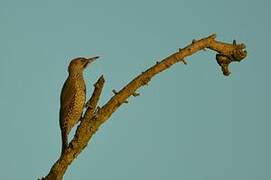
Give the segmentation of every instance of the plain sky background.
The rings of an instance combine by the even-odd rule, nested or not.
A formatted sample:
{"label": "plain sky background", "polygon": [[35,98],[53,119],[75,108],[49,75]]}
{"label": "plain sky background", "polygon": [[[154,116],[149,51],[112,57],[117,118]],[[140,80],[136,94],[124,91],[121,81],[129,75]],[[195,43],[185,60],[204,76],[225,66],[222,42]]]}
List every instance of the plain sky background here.
{"label": "plain sky background", "polygon": [[0,0],[0,109],[1,115],[0,138],[1,143],[0,154],[0,180],[34,179],[46,175],[60,153],[60,133],[58,121],[59,96],[62,85],[67,75],[66,69],[70,59],[80,56],[101,56],[100,60],[87,69],[85,76],[88,87],[88,96],[92,91],[92,85],[101,74],[105,75],[106,82],[101,105],[105,103],[112,95],[111,89],[119,89],[151,65],[190,43],[192,39],[204,37],[216,32],[220,41],[230,42],[234,39],[247,45],[248,57],[240,63],[231,64],[232,74],[228,77],[223,76],[215,60],[215,52],[204,51],[187,58],[188,66],[178,64],[154,78],[150,85],[139,90],[141,96],[129,99],[129,103],[122,106],[99,130],[92,139],[87,148],[68,169],[65,175],[65,180],[91,179],[96,180],[262,180],[271,180],[271,149],[270,138],[271,118],[270,109],[271,105],[270,62],[271,3],[267,0],[248,1],[234,0],[208,0],[204,1],[188,0],[117,0],[113,1],[95,0],[24,0]]}

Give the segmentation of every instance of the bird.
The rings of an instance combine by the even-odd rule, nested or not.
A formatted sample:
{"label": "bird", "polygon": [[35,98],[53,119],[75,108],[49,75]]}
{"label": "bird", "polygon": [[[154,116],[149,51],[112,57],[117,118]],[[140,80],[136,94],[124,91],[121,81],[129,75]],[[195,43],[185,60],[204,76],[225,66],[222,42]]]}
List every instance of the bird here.
{"label": "bird", "polygon": [[71,130],[81,119],[83,110],[85,106],[86,96],[86,87],[83,75],[83,71],[84,71],[86,67],[100,57],[98,56],[89,58],[79,57],[72,60],[69,64],[68,69],[68,76],[64,83],[61,91],[60,100],[59,122],[61,131],[62,145],[61,154],[63,154],[65,150],[68,146],[68,136]]}

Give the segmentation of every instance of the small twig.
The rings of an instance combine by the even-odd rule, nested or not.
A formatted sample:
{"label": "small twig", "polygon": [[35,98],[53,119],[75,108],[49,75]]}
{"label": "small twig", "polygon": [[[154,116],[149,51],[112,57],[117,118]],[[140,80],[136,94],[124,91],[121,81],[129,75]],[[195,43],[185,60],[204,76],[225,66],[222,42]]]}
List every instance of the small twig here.
{"label": "small twig", "polygon": [[193,45],[196,41],[196,39],[193,39],[192,42]]}
{"label": "small twig", "polygon": [[183,62],[183,64],[187,65],[187,61],[186,63],[185,59],[181,59],[180,62]]}
{"label": "small twig", "polygon": [[134,92],[132,95],[135,97],[140,95],[140,93]]}
{"label": "small twig", "polygon": [[118,93],[114,88],[112,91],[115,95],[118,94]]}

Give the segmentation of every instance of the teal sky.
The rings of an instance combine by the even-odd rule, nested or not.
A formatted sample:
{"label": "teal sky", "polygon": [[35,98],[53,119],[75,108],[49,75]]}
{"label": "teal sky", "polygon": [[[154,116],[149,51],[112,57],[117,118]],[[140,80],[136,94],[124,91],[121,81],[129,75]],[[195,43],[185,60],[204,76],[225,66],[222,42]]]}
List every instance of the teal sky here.
{"label": "teal sky", "polygon": [[262,180],[271,180],[271,155],[270,132],[271,124],[270,41],[271,24],[270,1],[212,0],[201,1],[191,0],[139,0],[135,1],[123,0],[108,1],[100,0],[49,0],[45,1],[29,0],[0,0],[0,104],[1,118],[0,179],[10,180],[25,179],[36,179],[47,174],[51,166],[60,153],[60,133],[58,121],[59,96],[62,85],[67,75],[67,66],[70,59],[80,56],[101,56],[100,60],[87,69],[85,76],[90,96],[92,89],[92,85],[101,74],[105,75],[106,82],[101,101],[102,106],[112,95],[111,89],[120,89],[135,76],[156,62],[190,43],[192,39],[204,37],[217,32],[218,40],[230,42],[234,39],[247,44],[248,56],[245,61],[231,65],[231,77],[224,77],[215,61],[215,53],[208,51],[200,52],[187,59],[188,66],[178,64],[154,78],[150,85],[139,90],[141,96],[129,99],[129,104],[122,106],[97,132],[86,149],[70,167],[65,175],[65,180],[91,179],[96,180]]}

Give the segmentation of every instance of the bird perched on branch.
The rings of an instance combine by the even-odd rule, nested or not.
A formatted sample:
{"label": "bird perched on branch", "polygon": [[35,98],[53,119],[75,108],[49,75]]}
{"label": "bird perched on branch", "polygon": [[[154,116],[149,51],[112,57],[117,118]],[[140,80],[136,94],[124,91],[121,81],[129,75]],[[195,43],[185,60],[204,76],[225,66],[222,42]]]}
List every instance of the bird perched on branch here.
{"label": "bird perched on branch", "polygon": [[59,118],[62,140],[62,148],[61,155],[64,151],[68,145],[68,135],[73,127],[76,125],[81,118],[83,110],[85,105],[86,97],[86,88],[83,76],[83,72],[86,67],[99,57],[85,58],[80,57],[72,60],[69,65],[68,70],[69,74],[64,84],[61,92],[60,103],[60,111]]}

